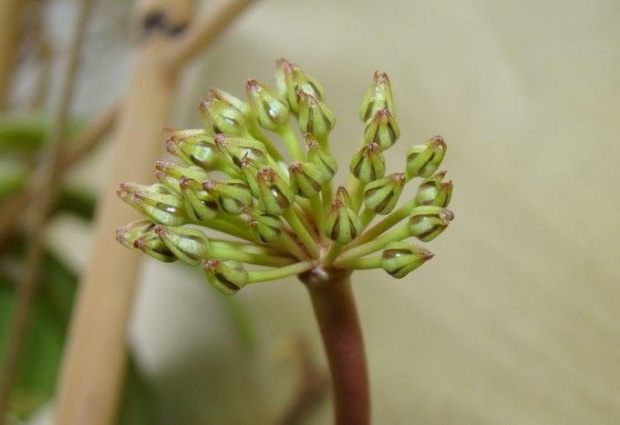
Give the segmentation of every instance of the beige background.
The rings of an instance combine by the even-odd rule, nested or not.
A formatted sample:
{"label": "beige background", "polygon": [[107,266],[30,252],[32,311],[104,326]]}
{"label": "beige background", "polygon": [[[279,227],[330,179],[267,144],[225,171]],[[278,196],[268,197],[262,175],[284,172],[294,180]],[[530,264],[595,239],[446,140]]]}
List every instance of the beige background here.
{"label": "beige background", "polygon": [[[325,84],[328,102],[339,118],[332,142],[338,159],[345,165],[357,145],[361,130],[356,111],[375,69],[387,70],[392,80],[403,140],[387,153],[390,171],[402,170],[406,146],[442,133],[450,147],[444,166],[456,184],[452,207],[457,216],[452,228],[430,246],[437,256],[420,270],[398,283],[380,271],[355,274],[356,287],[367,340],[373,390],[374,424],[620,424],[620,244],[618,237],[620,134],[620,4],[616,1],[456,1],[266,1],[258,3],[188,75],[173,125],[199,125],[194,105],[209,86],[217,86],[241,95],[246,77],[270,81],[276,57],[284,56],[303,66]],[[238,296],[255,322],[260,347],[252,356],[243,351],[214,292],[203,289],[195,272],[148,262],[133,328],[133,340],[163,399],[161,406],[168,424],[213,425],[268,423],[289,394],[295,377],[292,361],[280,354],[287,338],[300,330],[311,337],[317,357],[320,353],[317,336],[303,288],[293,280],[250,288]],[[55,229],[61,244],[74,225],[63,219]],[[330,411],[327,402],[309,424],[327,424]],[[79,263],[89,244],[83,231],[76,234],[85,249],[74,257]],[[77,175],[93,175],[90,165]]]}

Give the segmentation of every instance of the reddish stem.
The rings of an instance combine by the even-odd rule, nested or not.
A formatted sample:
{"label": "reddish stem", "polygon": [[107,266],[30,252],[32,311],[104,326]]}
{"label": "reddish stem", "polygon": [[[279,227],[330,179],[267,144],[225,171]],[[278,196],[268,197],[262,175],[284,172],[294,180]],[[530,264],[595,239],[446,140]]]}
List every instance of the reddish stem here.
{"label": "reddish stem", "polygon": [[349,274],[330,275],[323,270],[313,270],[300,277],[308,288],[321,333],[331,373],[334,393],[335,417],[335,425],[370,425],[370,403],[368,378],[362,333],[350,281]]}

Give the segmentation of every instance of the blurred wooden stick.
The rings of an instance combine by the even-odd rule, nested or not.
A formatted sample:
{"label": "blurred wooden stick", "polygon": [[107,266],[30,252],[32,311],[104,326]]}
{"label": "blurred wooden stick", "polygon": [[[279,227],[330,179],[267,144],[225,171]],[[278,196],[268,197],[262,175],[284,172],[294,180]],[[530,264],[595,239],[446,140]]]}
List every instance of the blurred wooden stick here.
{"label": "blurred wooden stick", "polygon": [[[103,196],[99,204],[91,263],[85,274],[77,300],[66,350],[57,399],[56,425],[112,425],[115,420],[126,360],[126,334],[135,292],[139,261],[139,256],[118,245],[114,238],[114,229],[136,218],[136,214],[116,198],[115,189],[123,180],[148,181],[152,179],[153,164],[160,152],[160,129],[169,119],[180,70],[175,64],[183,64],[214,41],[251,2],[244,0],[227,0],[216,3],[208,12],[205,18],[191,25],[184,36],[167,27],[168,18],[161,2],[144,0],[139,4],[144,29],[155,28],[146,37],[136,54],[128,91],[119,113],[118,124],[113,142],[114,156],[111,173],[103,190]],[[185,52],[179,63],[169,59],[175,57],[174,51]],[[178,1],[162,2],[168,8],[179,6]],[[191,34],[200,33],[199,42]]]}
{"label": "blurred wooden stick", "polygon": [[10,90],[14,72],[17,64],[17,58],[20,45],[20,41],[23,24],[23,14],[25,10],[27,1],[23,0],[0,0],[0,111],[5,110],[9,102]]}
{"label": "blurred wooden stick", "polygon": [[19,297],[11,325],[11,329],[6,358],[0,378],[0,425],[4,423],[17,373],[27,331],[29,326],[31,306],[40,280],[40,263],[42,258],[47,218],[55,199],[58,187],[57,182],[57,173],[62,143],[65,137],[80,61],[80,55],[92,6],[93,0],[82,0],[77,23],[74,31],[61,89],[59,102],[53,114],[53,119],[49,137],[42,153],[42,158],[34,174],[32,184],[32,192],[37,201],[37,208],[33,210],[32,224],[27,228],[28,240],[25,271],[19,286]]}

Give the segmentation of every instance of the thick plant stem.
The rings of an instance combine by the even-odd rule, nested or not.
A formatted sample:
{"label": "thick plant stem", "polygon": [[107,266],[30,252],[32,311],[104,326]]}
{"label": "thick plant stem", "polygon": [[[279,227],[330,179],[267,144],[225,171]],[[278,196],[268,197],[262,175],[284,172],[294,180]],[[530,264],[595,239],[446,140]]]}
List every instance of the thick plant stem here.
{"label": "thick plant stem", "polygon": [[370,406],[369,385],[362,333],[348,273],[329,277],[329,272],[313,270],[300,276],[308,288],[324,344],[332,379],[335,415],[334,425],[370,425]]}

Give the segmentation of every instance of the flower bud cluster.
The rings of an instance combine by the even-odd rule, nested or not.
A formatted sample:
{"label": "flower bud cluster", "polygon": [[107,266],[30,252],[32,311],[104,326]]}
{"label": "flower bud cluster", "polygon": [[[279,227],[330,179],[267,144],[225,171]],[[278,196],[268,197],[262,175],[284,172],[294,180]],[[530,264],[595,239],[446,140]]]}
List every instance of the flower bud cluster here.
{"label": "flower bud cluster", "polygon": [[[156,184],[122,183],[118,190],[119,197],[139,212],[144,218],[117,229],[117,240],[123,245],[165,262],[179,261],[202,269],[208,282],[224,294],[233,294],[249,284],[304,272],[312,268],[337,269],[382,268],[395,278],[402,278],[432,257],[431,252],[403,240],[409,236],[424,242],[431,241],[446,229],[454,215],[447,209],[452,193],[452,182],[445,180],[445,172],[436,172],[446,154],[446,144],[440,136],[407,149],[404,170],[388,173],[384,152],[393,147],[400,137],[390,80],[385,72],[377,72],[359,110],[363,124],[362,145],[349,161],[350,176],[347,184],[336,188],[333,181],[340,167],[330,151],[331,133],[336,123],[335,115],[325,102],[325,92],[318,80],[285,58],[277,61],[275,89],[254,79],[247,80],[244,100],[222,90],[212,88],[198,106],[204,128],[171,131],[165,147],[172,158],[159,160],[155,165]],[[398,208],[406,184],[418,177],[422,178],[415,197]],[[209,229],[228,235],[234,239],[222,239],[207,233]],[[377,251],[379,256],[365,256]],[[249,268],[248,263],[262,268]],[[405,223],[389,230],[405,219]]]}

